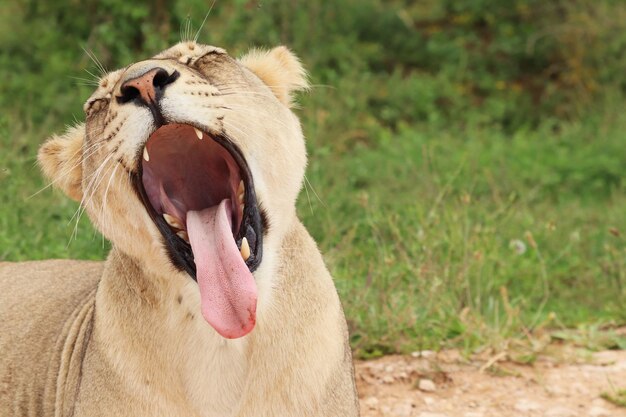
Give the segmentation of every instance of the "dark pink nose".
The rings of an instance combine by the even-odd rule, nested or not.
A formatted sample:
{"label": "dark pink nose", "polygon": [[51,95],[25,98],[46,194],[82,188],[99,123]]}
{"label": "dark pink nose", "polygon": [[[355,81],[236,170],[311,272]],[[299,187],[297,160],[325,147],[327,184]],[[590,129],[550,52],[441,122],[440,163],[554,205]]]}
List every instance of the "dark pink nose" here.
{"label": "dark pink nose", "polygon": [[161,98],[166,87],[176,81],[180,74],[175,70],[171,75],[163,68],[158,67],[149,70],[142,74],[133,78],[124,81],[121,86],[120,90],[121,96],[118,97],[118,102],[123,104],[131,101],[135,101],[148,106],[156,104]]}

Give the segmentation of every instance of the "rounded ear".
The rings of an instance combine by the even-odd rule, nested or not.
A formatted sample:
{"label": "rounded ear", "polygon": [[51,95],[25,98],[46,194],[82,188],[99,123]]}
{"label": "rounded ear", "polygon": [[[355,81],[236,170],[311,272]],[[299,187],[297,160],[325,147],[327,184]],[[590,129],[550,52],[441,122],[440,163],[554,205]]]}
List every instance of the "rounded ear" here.
{"label": "rounded ear", "polygon": [[68,128],[66,132],[62,135],[54,135],[45,142],[40,148],[38,154],[38,161],[45,176],[57,187],[74,200],[80,201],[82,197],[82,148],[85,132],[84,123],[76,126]]}
{"label": "rounded ear", "polygon": [[280,46],[268,51],[254,49],[238,60],[245,66],[260,78],[272,91],[277,98],[286,105],[291,107],[293,103],[293,93],[297,91],[307,90],[309,86],[307,79],[307,74],[298,58],[285,46]]}

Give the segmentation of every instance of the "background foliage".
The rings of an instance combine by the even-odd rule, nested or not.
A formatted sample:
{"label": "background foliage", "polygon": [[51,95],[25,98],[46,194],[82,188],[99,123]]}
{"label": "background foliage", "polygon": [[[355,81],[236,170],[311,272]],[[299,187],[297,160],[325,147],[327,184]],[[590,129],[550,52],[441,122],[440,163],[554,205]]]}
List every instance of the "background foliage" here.
{"label": "background foliage", "polygon": [[[626,4],[618,0],[424,0],[256,1],[217,1],[198,36],[201,42],[223,46],[236,56],[254,46],[287,45],[299,54],[311,74],[314,90],[301,98],[301,115],[310,153],[307,185],[299,202],[301,216],[321,246],[345,304],[355,349],[362,356],[452,344],[477,349],[540,333],[542,328],[567,327],[600,328],[626,323],[626,197],[625,104],[626,80]],[[31,196],[44,186],[34,165],[36,148],[47,135],[82,117],[82,104],[92,88],[89,84],[97,70],[85,50],[95,54],[106,68],[114,69],[153,54],[197,30],[211,4],[205,1],[159,0],[139,2],[116,0],[57,1],[5,0],[0,7],[0,261],[56,257],[103,258],[108,247],[82,219],[73,238],[75,204],[49,190]],[[607,338],[606,347],[626,347],[626,340]]]}

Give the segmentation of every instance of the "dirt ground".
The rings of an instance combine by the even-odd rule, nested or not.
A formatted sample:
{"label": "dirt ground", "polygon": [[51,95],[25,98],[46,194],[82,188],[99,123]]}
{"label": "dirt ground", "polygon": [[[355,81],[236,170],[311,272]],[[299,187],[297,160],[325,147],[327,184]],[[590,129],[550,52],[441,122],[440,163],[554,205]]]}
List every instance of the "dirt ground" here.
{"label": "dirt ground", "polygon": [[363,417],[395,416],[406,417],[515,417],[521,416],[570,417],[626,417],[626,408],[621,408],[602,398],[601,393],[614,393],[618,390],[626,388],[626,351],[607,351],[594,353],[583,359],[565,361],[551,357],[541,357],[530,366],[498,361],[498,356],[486,361],[464,360],[456,351],[444,351],[438,353],[430,352],[414,353],[408,356],[390,356],[370,361],[356,362],[356,377]]}

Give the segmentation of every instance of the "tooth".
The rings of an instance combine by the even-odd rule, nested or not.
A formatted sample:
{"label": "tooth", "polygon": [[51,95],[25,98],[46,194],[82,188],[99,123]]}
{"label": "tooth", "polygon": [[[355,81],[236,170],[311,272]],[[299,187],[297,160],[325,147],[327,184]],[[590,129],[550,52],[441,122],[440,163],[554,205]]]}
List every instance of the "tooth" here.
{"label": "tooth", "polygon": [[238,199],[241,204],[244,200],[244,195],[245,187],[243,181],[244,180],[240,181],[238,189]]}
{"label": "tooth", "polygon": [[147,149],[147,147],[144,147],[143,152],[143,157],[145,161],[149,161],[149,155]]}
{"label": "tooth", "polygon": [[171,226],[178,229],[182,229],[184,228],[181,221],[175,217],[170,215],[164,212],[163,216],[167,223]]}
{"label": "tooth", "polygon": [[194,127],[194,130],[198,138],[198,139],[202,140],[203,136],[203,132],[198,129]]}
{"label": "tooth", "polygon": [[245,206],[243,203],[241,204],[240,204],[239,208],[241,212],[242,213],[243,213]]}
{"label": "tooth", "polygon": [[250,256],[250,250],[248,242],[245,236],[242,239],[240,252],[242,257],[244,261],[247,261]]}
{"label": "tooth", "polygon": [[180,231],[176,233],[177,235],[178,236],[184,240],[188,243],[189,243],[189,240],[188,235],[186,231],[180,230],[182,231]]}

